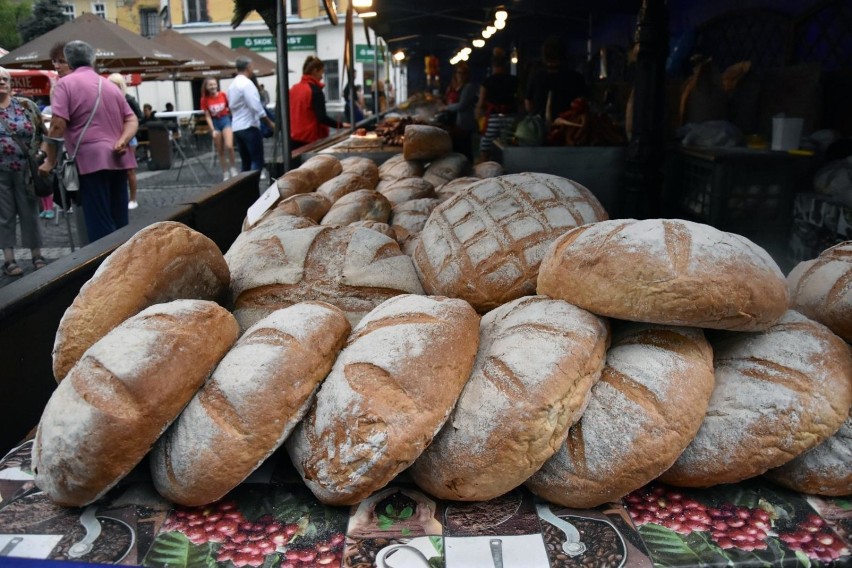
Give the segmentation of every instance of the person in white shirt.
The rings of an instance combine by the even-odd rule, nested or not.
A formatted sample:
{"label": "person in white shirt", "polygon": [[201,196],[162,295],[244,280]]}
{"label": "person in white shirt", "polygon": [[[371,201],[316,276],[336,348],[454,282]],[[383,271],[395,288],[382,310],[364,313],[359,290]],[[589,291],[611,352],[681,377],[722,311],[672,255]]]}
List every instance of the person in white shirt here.
{"label": "person in white shirt", "polygon": [[228,90],[228,98],[232,116],[232,127],[234,137],[241,160],[241,171],[261,170],[264,166],[263,140],[260,129],[260,121],[265,120],[269,127],[274,129],[274,124],[267,115],[261,101],[257,88],[250,78],[253,74],[252,62],[247,56],[238,56],[235,61],[237,73]]}

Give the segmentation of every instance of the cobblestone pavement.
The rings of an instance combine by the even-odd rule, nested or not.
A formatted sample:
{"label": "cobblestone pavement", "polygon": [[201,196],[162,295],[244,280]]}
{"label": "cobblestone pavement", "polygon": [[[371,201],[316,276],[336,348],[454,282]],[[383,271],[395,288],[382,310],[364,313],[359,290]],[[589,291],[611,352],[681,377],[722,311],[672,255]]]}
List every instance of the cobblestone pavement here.
{"label": "cobblestone pavement", "polygon": [[[136,219],[153,210],[176,205],[183,203],[222,181],[221,169],[212,151],[201,152],[194,148],[188,148],[188,159],[183,162],[178,155],[173,159],[171,169],[150,171],[146,163],[140,163],[137,173],[138,186],[137,195],[138,208],[129,211],[131,223]],[[69,228],[66,217],[57,205],[57,216],[53,219],[40,219],[43,238],[42,253],[48,263],[72,252]],[[30,250],[15,247],[15,259],[24,271],[24,275],[15,277],[7,276],[0,271],[0,287],[21,279],[33,272]],[[80,242],[76,229],[76,215],[72,205],[71,212],[67,215],[75,247],[79,248]],[[266,155],[269,160],[273,155],[271,142],[266,140]],[[20,246],[20,227],[18,227],[17,242]]]}

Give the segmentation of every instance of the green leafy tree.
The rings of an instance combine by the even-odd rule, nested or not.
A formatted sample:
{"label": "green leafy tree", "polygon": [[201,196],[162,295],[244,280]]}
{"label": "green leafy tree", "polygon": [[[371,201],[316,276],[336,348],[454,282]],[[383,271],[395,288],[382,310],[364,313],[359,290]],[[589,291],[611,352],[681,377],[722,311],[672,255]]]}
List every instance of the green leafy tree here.
{"label": "green leafy tree", "polygon": [[21,22],[31,17],[31,4],[28,2],[17,3],[10,0],[0,0],[0,47],[10,51],[22,44],[22,40],[18,30],[18,28]]}
{"label": "green leafy tree", "polygon": [[21,23],[19,27],[21,38],[24,42],[28,42],[61,25],[67,21],[63,11],[59,0],[37,0],[33,7],[32,13],[32,17]]}

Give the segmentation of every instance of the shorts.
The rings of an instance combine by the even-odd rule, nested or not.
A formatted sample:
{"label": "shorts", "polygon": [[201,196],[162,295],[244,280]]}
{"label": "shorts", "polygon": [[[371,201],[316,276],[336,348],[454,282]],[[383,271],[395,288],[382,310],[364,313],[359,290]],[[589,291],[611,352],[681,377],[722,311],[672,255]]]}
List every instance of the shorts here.
{"label": "shorts", "polygon": [[212,120],[213,127],[215,131],[220,132],[227,128],[231,127],[231,115],[226,115],[221,117],[213,117]]}

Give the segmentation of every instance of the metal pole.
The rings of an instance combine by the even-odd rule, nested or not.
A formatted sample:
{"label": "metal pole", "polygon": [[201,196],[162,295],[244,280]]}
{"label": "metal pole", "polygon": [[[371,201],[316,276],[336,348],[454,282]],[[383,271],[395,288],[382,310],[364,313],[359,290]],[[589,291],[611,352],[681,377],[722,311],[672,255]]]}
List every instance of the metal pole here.
{"label": "metal pole", "polygon": [[278,0],[277,5],[276,40],[276,50],[278,82],[278,108],[277,119],[280,126],[277,136],[281,136],[281,143],[283,150],[283,173],[290,171],[291,167],[290,123],[289,110],[289,79],[288,54],[286,28],[286,13],[283,3],[287,0]]}
{"label": "metal pole", "polygon": [[348,111],[350,127],[350,131],[354,132],[356,128],[355,111],[355,102],[356,96],[354,80],[355,76],[354,21],[352,2],[349,2],[347,7],[346,24],[346,33],[350,40],[347,47],[348,51],[349,68],[347,72],[349,88],[349,106]]}
{"label": "metal pole", "polygon": [[380,114],[379,95],[378,83],[379,79],[379,38],[377,34],[375,34],[374,49],[374,68],[373,91],[374,115],[378,118]]}

